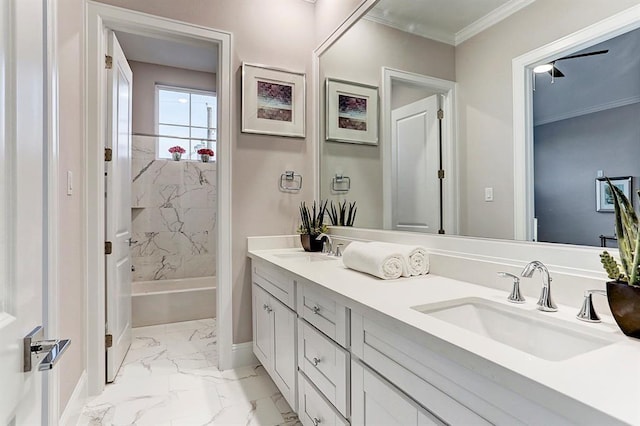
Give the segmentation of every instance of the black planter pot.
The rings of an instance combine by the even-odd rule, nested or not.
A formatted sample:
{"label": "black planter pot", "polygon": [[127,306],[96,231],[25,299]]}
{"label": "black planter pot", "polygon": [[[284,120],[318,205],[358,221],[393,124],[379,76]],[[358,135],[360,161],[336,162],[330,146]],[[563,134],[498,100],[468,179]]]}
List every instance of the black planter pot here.
{"label": "black planter pot", "polygon": [[616,322],[625,335],[636,338],[640,338],[640,287],[631,286],[626,283],[611,281],[606,283],[607,289],[607,297],[610,309]]}
{"label": "black planter pot", "polygon": [[323,245],[323,240],[316,240],[316,236],[312,236],[308,234],[300,234],[301,243],[305,251],[310,252],[317,252],[322,251]]}

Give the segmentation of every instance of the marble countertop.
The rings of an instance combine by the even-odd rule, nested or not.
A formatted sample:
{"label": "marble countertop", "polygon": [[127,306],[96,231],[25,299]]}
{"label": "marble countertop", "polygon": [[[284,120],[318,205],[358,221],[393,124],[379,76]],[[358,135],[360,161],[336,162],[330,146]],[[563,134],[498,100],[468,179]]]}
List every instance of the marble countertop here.
{"label": "marble countertop", "polygon": [[[536,309],[535,300],[529,299],[521,305],[507,303],[505,292],[432,274],[420,277],[383,280],[346,268],[340,259],[312,262],[277,255],[285,253],[303,252],[301,248],[249,250],[249,256],[253,259],[264,261],[280,267],[297,276],[313,282],[331,291],[349,306],[358,309],[370,309],[423,332],[443,343],[440,352],[466,367],[560,414],[567,406],[575,408],[575,401],[614,420],[630,424],[640,424],[640,341],[624,336],[610,317],[603,317],[603,323],[591,324],[576,320],[576,308],[560,305],[556,313],[542,313]],[[508,307],[528,311],[527,315],[542,317],[611,341],[610,345],[560,361],[547,361],[488,338],[421,313],[410,307],[470,297],[476,297],[503,304]],[[530,380],[552,391],[530,395],[525,385]],[[569,418],[584,418],[586,413],[579,415],[568,415]]]}

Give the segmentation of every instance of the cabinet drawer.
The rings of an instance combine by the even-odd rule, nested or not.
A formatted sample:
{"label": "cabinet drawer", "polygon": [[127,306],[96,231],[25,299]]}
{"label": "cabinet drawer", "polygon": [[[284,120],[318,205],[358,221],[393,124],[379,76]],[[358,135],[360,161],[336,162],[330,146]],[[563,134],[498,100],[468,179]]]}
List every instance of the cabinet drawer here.
{"label": "cabinet drawer", "polygon": [[[520,423],[514,418],[502,412],[473,394],[449,377],[447,373],[434,365],[435,360],[427,347],[423,347],[406,337],[358,314],[352,314],[352,353],[378,373],[389,380],[398,388],[447,424],[486,425],[492,424],[484,418],[492,417],[492,423],[515,425]],[[455,370],[459,371],[460,367],[456,365]]]}
{"label": "cabinet drawer", "polygon": [[348,352],[301,319],[298,319],[298,366],[313,383],[344,417],[349,417],[349,357]]}
{"label": "cabinet drawer", "polygon": [[308,426],[349,426],[349,424],[322,395],[310,382],[303,373],[299,372],[299,387],[298,416],[303,425]]}
{"label": "cabinet drawer", "polygon": [[319,289],[317,285],[303,282],[299,282],[297,307],[298,315],[314,326],[322,332],[342,346],[346,348],[350,342],[347,341],[348,331],[348,311],[345,306],[335,301],[331,296]]}
{"label": "cabinet drawer", "polygon": [[289,276],[283,271],[276,267],[270,267],[254,261],[252,264],[252,281],[261,287],[288,307],[295,310],[295,295],[294,291],[295,285],[293,278]]}
{"label": "cabinet drawer", "polygon": [[398,389],[361,363],[352,360],[353,411],[352,420],[354,425],[417,426],[444,426],[443,422],[421,407]]}

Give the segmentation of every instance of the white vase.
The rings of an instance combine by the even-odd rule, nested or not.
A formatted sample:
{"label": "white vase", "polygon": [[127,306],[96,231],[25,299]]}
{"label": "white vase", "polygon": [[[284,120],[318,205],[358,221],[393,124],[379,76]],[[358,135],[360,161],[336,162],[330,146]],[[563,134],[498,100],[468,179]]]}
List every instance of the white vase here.
{"label": "white vase", "polygon": [[205,163],[209,162],[210,158],[210,155],[206,154],[201,154],[201,161]]}
{"label": "white vase", "polygon": [[179,152],[173,152],[172,155],[173,160],[176,161],[180,161],[181,157],[182,154]]}

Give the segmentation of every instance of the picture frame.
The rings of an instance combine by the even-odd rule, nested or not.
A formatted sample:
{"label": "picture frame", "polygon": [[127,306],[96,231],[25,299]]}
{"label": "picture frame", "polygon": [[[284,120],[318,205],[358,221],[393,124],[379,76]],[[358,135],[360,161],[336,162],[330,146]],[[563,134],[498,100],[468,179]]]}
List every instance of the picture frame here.
{"label": "picture frame", "polygon": [[[596,178],[596,212],[615,212],[613,196],[605,178]],[[613,185],[621,189],[627,198],[632,202],[631,191],[632,193],[632,176],[625,176],[623,177],[611,177],[609,179]]]}
{"label": "picture frame", "polygon": [[241,132],[248,133],[299,138],[305,138],[306,110],[306,75],[302,73],[268,66],[242,62],[242,107]]}
{"label": "picture frame", "polygon": [[326,83],[326,95],[325,99],[326,109],[326,132],[325,139],[329,141],[350,143],[355,144],[378,145],[378,88],[374,86],[327,78]]}

